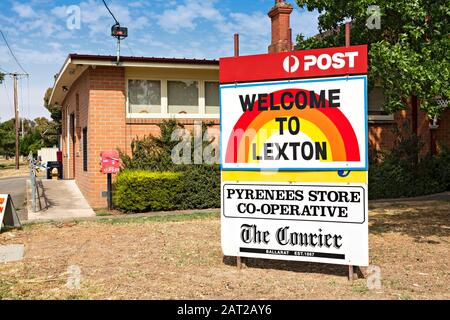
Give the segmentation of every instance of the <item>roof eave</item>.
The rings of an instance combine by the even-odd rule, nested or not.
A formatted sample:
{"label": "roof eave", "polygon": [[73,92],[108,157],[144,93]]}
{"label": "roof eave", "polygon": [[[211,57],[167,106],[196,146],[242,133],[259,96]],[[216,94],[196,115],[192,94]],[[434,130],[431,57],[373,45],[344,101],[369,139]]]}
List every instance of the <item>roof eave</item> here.
{"label": "roof eave", "polygon": [[56,88],[58,87],[58,83],[60,80],[62,76],[67,69],[68,67],[71,63],[71,55],[69,55],[66,59],[64,64],[63,65],[63,66],[58,74],[58,76],[55,80],[52,90],[52,92],[50,96],[49,103],[50,106],[54,106],[55,105],[57,101],[53,101],[55,93]]}

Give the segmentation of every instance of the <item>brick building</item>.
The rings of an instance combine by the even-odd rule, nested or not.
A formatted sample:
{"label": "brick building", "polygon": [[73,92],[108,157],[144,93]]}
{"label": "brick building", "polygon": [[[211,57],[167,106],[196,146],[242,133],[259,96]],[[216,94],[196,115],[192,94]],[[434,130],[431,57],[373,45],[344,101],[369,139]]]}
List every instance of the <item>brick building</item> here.
{"label": "brick building", "polygon": [[[74,179],[89,203],[94,207],[106,207],[106,199],[101,196],[106,187],[106,177],[100,173],[99,156],[101,151],[119,148],[128,152],[133,138],[151,134],[158,134],[158,124],[164,119],[175,118],[189,127],[197,120],[205,120],[219,124],[219,96],[218,91],[219,63],[215,60],[176,59],[133,57],[121,57],[120,64],[116,64],[116,57],[70,54],[56,80],[50,99],[50,104],[61,106],[63,115],[61,143],[65,179]],[[397,128],[403,128],[405,124],[421,137],[429,150],[434,141],[439,145],[450,144],[450,110],[446,111],[441,119],[439,129],[430,130],[428,117],[419,109],[415,100],[410,101],[407,109],[392,115],[383,114],[383,96],[380,89],[375,88],[369,95],[369,145],[375,149],[391,149],[398,134]],[[272,21],[272,42],[268,49],[270,53],[292,50],[292,38],[290,26],[290,15],[293,8],[282,0],[278,0],[268,14]]]}
{"label": "brick building", "polygon": [[121,57],[121,64],[117,66],[114,57],[81,55],[71,54],[66,61],[52,92],[51,103],[62,106],[62,126],[61,147],[63,155],[63,170],[65,179],[75,179],[81,191],[93,207],[105,207],[106,199],[101,196],[102,191],[106,190],[106,176],[100,173],[100,151],[119,148],[128,152],[133,138],[151,134],[158,134],[158,124],[164,119],[175,118],[189,127],[197,119],[219,123],[219,109],[218,86],[219,68],[218,61],[210,60],[169,59],[149,58]]}

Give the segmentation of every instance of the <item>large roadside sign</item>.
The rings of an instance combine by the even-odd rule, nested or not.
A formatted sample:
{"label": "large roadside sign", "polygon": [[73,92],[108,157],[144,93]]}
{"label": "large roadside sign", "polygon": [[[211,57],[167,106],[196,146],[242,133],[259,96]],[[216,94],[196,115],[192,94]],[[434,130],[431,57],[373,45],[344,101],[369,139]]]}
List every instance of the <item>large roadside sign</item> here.
{"label": "large roadside sign", "polygon": [[357,46],[239,57],[220,59],[222,200],[222,248],[225,255],[320,262],[364,266],[368,265],[367,126],[367,46]]}

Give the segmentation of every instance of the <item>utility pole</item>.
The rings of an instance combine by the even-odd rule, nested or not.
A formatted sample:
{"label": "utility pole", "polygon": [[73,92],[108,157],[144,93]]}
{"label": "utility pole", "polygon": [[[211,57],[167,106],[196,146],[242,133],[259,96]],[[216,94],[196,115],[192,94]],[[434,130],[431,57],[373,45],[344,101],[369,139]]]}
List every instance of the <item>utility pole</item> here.
{"label": "utility pole", "polygon": [[15,161],[15,169],[19,171],[19,142],[20,144],[19,138],[20,122],[19,118],[18,105],[17,84],[17,75],[18,74],[14,73],[12,75],[14,83],[14,98],[15,118],[15,130],[16,140]]}
{"label": "utility pole", "polygon": [[15,123],[15,169],[19,171],[20,165],[20,160],[19,162],[20,152],[20,129],[21,127],[19,113],[18,97],[17,86],[17,80],[19,76],[30,76],[27,74],[20,74],[16,72],[12,73],[7,73],[3,75],[8,75],[12,77],[13,78],[14,100]]}

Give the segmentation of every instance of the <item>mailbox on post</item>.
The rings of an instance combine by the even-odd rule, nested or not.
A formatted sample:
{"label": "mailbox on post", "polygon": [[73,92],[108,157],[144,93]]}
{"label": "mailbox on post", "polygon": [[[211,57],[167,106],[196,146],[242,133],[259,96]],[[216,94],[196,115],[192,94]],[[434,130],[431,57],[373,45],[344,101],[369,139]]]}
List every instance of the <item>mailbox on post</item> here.
{"label": "mailbox on post", "polygon": [[102,151],[101,154],[101,172],[105,174],[119,173],[120,169],[120,161],[119,152],[117,151]]}
{"label": "mailbox on post", "polygon": [[101,159],[101,171],[103,174],[107,174],[107,182],[108,204],[108,209],[111,210],[113,209],[112,200],[112,174],[120,172],[120,161],[119,152],[115,150],[109,151],[102,151],[100,155]]}

